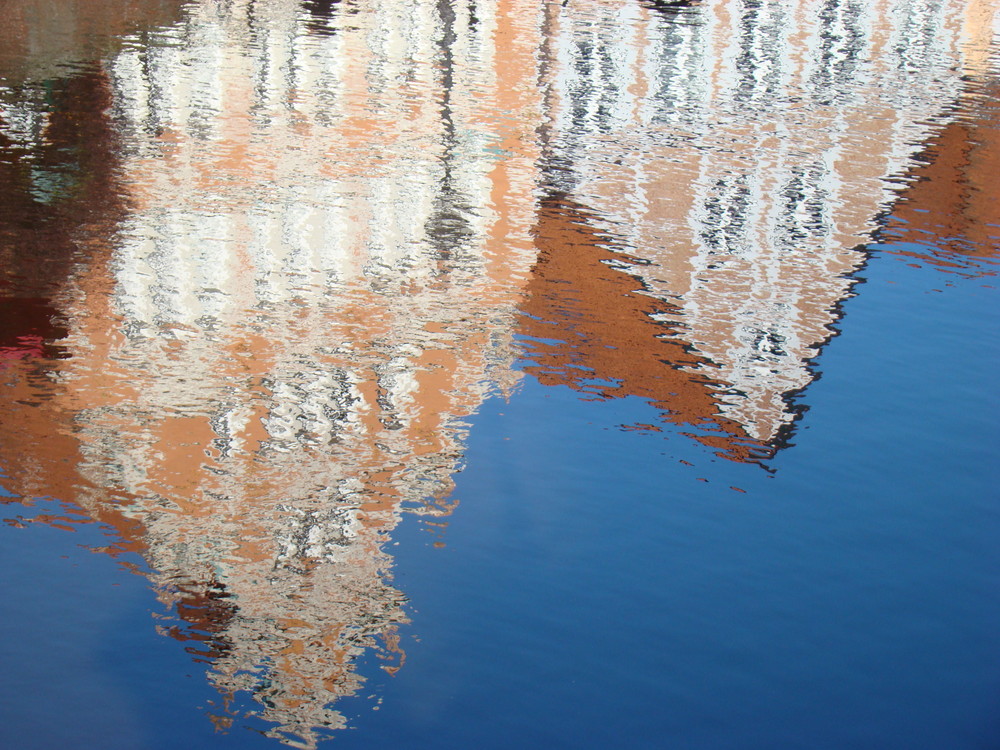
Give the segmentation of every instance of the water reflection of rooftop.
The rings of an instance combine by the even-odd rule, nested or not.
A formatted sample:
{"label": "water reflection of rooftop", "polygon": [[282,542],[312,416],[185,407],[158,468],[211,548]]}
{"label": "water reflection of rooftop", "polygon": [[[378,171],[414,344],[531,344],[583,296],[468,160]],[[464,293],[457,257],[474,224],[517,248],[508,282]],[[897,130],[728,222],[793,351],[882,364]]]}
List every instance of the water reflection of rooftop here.
{"label": "water reflection of rooftop", "polygon": [[[556,63],[546,83],[552,121],[547,129],[550,184],[600,218],[624,252],[640,259],[630,270],[649,292],[666,302],[661,318],[674,326],[708,366],[703,375],[725,386],[720,392],[720,411],[757,442],[773,444],[794,418],[788,398],[811,381],[810,363],[831,335],[839,301],[850,295],[853,274],[866,259],[862,247],[896,193],[890,178],[901,173],[962,90],[960,72],[981,69],[996,17],[995,3],[909,1],[897,3],[719,3],[680,8],[668,17],[609,2],[571,6],[552,23]],[[933,87],[913,84],[933,79]]]}
{"label": "water reflection of rooftop", "polygon": [[741,425],[720,415],[719,384],[708,377],[711,365],[685,341],[680,325],[662,322],[673,306],[650,294],[642,279],[626,271],[639,260],[616,251],[614,238],[594,227],[600,220],[567,197],[553,196],[540,202],[535,234],[539,255],[526,291],[519,327],[530,363],[525,369],[544,384],[565,385],[600,398],[636,396],[649,401],[669,422],[698,429],[692,436],[736,460],[761,459],[768,449],[750,438]]}

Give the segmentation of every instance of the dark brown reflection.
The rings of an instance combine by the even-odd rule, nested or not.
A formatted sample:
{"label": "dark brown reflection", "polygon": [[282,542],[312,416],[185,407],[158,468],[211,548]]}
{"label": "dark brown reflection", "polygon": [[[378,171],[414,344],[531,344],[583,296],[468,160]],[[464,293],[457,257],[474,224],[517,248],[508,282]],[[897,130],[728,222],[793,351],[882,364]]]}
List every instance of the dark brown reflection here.
{"label": "dark brown reflection", "polygon": [[88,65],[119,48],[125,35],[176,21],[185,0],[4,0],[0,17],[0,78],[15,83],[59,80],[66,76],[67,70]]}
{"label": "dark brown reflection", "polygon": [[182,583],[175,585],[175,593],[179,597],[174,609],[183,625],[171,625],[161,630],[178,641],[190,643],[186,649],[198,662],[210,664],[230,652],[232,645],[226,634],[228,628],[238,614],[238,608],[231,599],[223,584],[213,580]]}
{"label": "dark brown reflection", "polygon": [[54,342],[66,335],[66,329],[59,321],[59,313],[45,298],[19,298],[0,297],[0,369],[4,366],[4,360],[59,356],[59,348]]}
{"label": "dark brown reflection", "polygon": [[[37,117],[39,123],[31,139],[13,140],[9,125],[0,111],[0,234],[0,295],[21,298],[52,298],[62,287],[79,257],[90,251],[88,237],[109,235],[124,209],[116,173],[119,162],[114,129],[108,113],[112,98],[107,77],[98,67],[80,69],[65,77],[46,81],[43,86],[25,84],[12,90],[8,112]],[[45,303],[26,303],[20,317],[42,309]]]}
{"label": "dark brown reflection", "polygon": [[741,461],[760,459],[769,453],[766,445],[751,439],[739,423],[721,416],[717,394],[724,386],[705,375],[712,365],[683,340],[679,325],[656,320],[677,311],[649,294],[642,280],[621,268],[638,260],[616,251],[614,239],[594,227],[595,219],[585,208],[566,196],[551,196],[540,203],[535,234],[539,257],[527,287],[518,330],[530,338],[526,343],[527,355],[535,364],[525,368],[543,384],[567,386],[603,398],[634,396],[649,400],[668,422],[697,427],[696,440],[719,450],[721,455]]}
{"label": "dark brown reflection", "polygon": [[909,243],[905,249],[895,248],[890,252],[943,269],[977,274],[997,272],[992,264],[983,265],[979,261],[996,258],[1000,252],[1000,205],[996,193],[997,177],[1000,173],[1000,82],[991,76],[984,81],[972,81],[968,90],[959,100],[954,120],[941,128],[918,157],[918,166],[909,172],[909,184],[892,209],[881,235],[894,241]]}

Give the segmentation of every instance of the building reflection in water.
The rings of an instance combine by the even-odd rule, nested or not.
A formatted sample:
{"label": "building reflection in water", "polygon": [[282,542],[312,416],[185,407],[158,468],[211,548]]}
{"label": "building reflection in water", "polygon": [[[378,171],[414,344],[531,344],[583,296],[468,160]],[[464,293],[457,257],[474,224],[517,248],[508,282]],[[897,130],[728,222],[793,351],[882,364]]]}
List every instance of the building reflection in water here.
{"label": "building reflection in water", "polygon": [[996,257],[1000,249],[1000,206],[992,193],[1000,165],[1000,89],[995,76],[973,78],[957,103],[953,119],[936,132],[917,157],[917,165],[907,174],[907,187],[893,207],[878,236],[892,251],[916,263],[928,264],[941,270],[976,276],[997,274]]}
{"label": "building reflection in water", "polygon": [[[736,460],[761,460],[777,449],[793,418],[788,396],[809,383],[810,367],[865,256],[859,248],[894,195],[889,177],[902,173],[963,85],[959,73],[978,74],[994,8],[985,2],[885,2],[715,3],[419,3],[377,5],[237,1],[156,5],[105,36],[67,30],[58,49],[0,57],[10,73],[0,95],[4,327],[0,332],[0,460],[22,500],[53,495],[115,531],[108,553],[138,552],[165,606],[177,614],[163,631],[185,642],[230,704],[214,720],[227,727],[245,690],[275,737],[308,747],[344,720],[334,703],[359,689],[356,658],[373,649],[395,670],[403,660],[395,629],[407,619],[384,544],[404,511],[447,515],[470,416],[487,397],[516,387],[520,351],[531,376],[603,397],[638,395],[705,444]],[[941,153],[968,135],[947,129],[936,131]],[[987,172],[955,176],[963,190]],[[985,208],[961,203],[977,226]]]}
{"label": "building reflection in water", "polygon": [[[665,326],[645,339],[653,368],[665,337],[699,354],[697,363],[679,359],[676,365],[713,389],[719,416],[709,421],[734,426],[736,446],[758,445],[749,455],[766,455],[784,443],[796,414],[789,399],[813,379],[809,364],[832,334],[839,301],[847,297],[866,256],[862,247],[899,188],[891,179],[904,172],[936,122],[945,122],[964,85],[959,73],[974,76],[985,72],[997,17],[995,2],[908,2],[688,3],[646,12],[648,6],[601,2],[552,16],[552,73],[546,78],[547,152],[551,184],[600,220],[595,226],[638,263],[622,258],[637,292],[663,301],[651,317]],[[747,452],[720,445],[722,454],[741,459]],[[566,380],[576,379],[580,370],[566,371]]]}
{"label": "building reflection in water", "polygon": [[[403,512],[444,515],[451,511],[451,477],[460,465],[467,418],[487,395],[514,387],[514,318],[535,250],[530,237],[536,146],[525,136],[537,119],[537,98],[528,97],[524,46],[517,14],[442,12],[434,2],[338,16],[317,5],[247,3],[191,5],[180,22],[124,39],[120,48],[64,85],[90,87],[88,101],[53,102],[26,84],[7,93],[4,123],[11,170],[24,172],[25,156],[76,150],[57,127],[62,118],[83,124],[95,163],[71,163],[61,171],[81,178],[43,194],[27,176],[8,192],[13,215],[39,214],[9,226],[6,250],[27,268],[9,281],[11,308],[34,312],[34,321],[10,320],[11,355],[4,360],[2,459],[13,490],[23,497],[58,496],[112,529],[119,541],[108,548],[139,553],[170,616],[163,631],[185,642],[225,698],[214,721],[223,729],[247,701],[230,700],[245,690],[257,701],[254,713],[287,743],[312,747],[324,731],[344,724],[334,704],[362,684],[353,664],[364,651],[375,651],[392,671],[403,661],[395,629],[406,617],[384,545]],[[47,274],[19,249],[39,223],[52,226],[36,256],[57,247],[64,264]],[[500,33],[509,41],[504,64],[489,61],[486,47]],[[35,123],[17,133],[11,112]]]}

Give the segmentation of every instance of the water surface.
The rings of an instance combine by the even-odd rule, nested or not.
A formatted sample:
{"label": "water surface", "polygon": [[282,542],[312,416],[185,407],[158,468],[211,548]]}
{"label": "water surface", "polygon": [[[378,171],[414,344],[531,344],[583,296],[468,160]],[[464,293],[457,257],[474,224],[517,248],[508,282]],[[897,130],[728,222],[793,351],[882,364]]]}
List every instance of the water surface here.
{"label": "water surface", "polygon": [[998,163],[997,4],[983,0],[478,3],[171,2],[75,3],[11,0],[0,29],[0,499],[4,502],[3,742],[12,746],[130,748],[355,745],[367,747],[992,748],[1000,738],[996,481],[996,276],[1000,226],[994,183]]}

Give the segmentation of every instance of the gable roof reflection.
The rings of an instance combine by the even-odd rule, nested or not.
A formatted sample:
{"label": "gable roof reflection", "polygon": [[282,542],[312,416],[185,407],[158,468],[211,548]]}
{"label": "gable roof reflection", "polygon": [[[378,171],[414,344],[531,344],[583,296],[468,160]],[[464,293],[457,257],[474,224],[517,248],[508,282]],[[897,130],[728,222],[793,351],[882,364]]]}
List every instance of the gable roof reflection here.
{"label": "gable roof reflection", "polygon": [[[839,302],[850,295],[878,217],[896,197],[888,181],[903,172],[946,108],[961,94],[966,66],[984,69],[978,49],[991,39],[996,4],[959,0],[936,3],[918,0],[866,4],[836,0],[806,0],[794,3],[710,3],[693,6],[693,24],[649,12],[624,25],[619,2],[569,3],[555,25],[547,94],[551,112],[546,130],[550,181],[622,235],[619,246],[642,260],[629,269],[649,294],[667,301],[657,319],[674,322],[678,334],[704,356],[705,377],[727,384],[715,394],[723,414],[759,443],[777,447],[784,442],[798,413],[792,399],[813,380],[812,360],[835,332]],[[915,74],[936,84],[918,91],[910,84]]]}
{"label": "gable roof reflection", "polygon": [[[116,121],[130,151],[109,163],[109,195],[128,194],[127,217],[95,228],[95,242],[54,280],[67,360],[13,361],[0,401],[5,413],[0,448],[13,492],[64,498],[67,518],[36,518],[61,525],[79,521],[72,505],[112,530],[107,553],[139,553],[167,614],[161,628],[203,662],[223,699],[219,728],[240,714],[257,716],[269,734],[305,748],[346,721],[333,704],[363,684],[355,664],[362,653],[374,654],[391,673],[404,659],[394,628],[407,620],[383,544],[405,510],[438,515],[450,512],[451,475],[460,465],[466,428],[463,421],[492,389],[506,390],[518,377],[510,370],[512,313],[531,263],[530,229],[534,144],[514,129],[500,141],[504,159],[458,142],[488,110],[480,97],[491,90],[511,113],[535,105],[516,82],[531,80],[518,13],[476,21],[498,27],[519,64],[487,69],[456,65],[455,133],[441,133],[441,76],[433,52],[422,48],[425,30],[434,30],[434,5],[377,7],[339,37],[351,52],[331,44],[284,47],[301,16],[298,2],[270,4],[260,17],[234,13],[223,21],[212,4],[190,6],[191,20],[166,56],[154,44],[130,46],[114,56],[100,73],[101,102],[77,102],[80,118],[107,123],[109,76]],[[291,82],[274,78],[263,92],[254,87],[249,61],[278,66],[282,55],[306,76],[324,83],[290,91]],[[371,50],[369,32],[398,22],[411,46]],[[261,116],[268,106],[294,92],[304,117]],[[244,21],[269,41],[255,55],[243,55]],[[73,213],[56,217],[69,236],[88,217]],[[483,208],[455,232],[451,220],[469,205]],[[400,65],[425,97],[397,87]],[[180,100],[207,117],[190,118],[172,108]],[[373,95],[392,108],[376,114],[368,104]],[[208,90],[190,85],[192,77],[222,84]],[[372,137],[385,147],[372,165]],[[456,239],[480,252],[457,252]],[[203,138],[213,122],[219,141]],[[335,109],[322,96],[342,97]]]}
{"label": "gable roof reflection", "polygon": [[717,394],[726,386],[708,377],[713,365],[684,340],[681,325],[660,321],[670,304],[647,293],[644,282],[624,269],[639,260],[616,251],[614,238],[596,227],[596,217],[566,195],[551,195],[539,203],[535,233],[538,259],[529,282],[518,326],[530,364],[525,369],[545,385],[563,385],[605,399],[633,396],[648,400],[667,422],[695,427],[691,437],[718,450],[720,455],[739,461],[756,461],[771,453],[768,444],[753,440],[739,423],[721,416]]}

